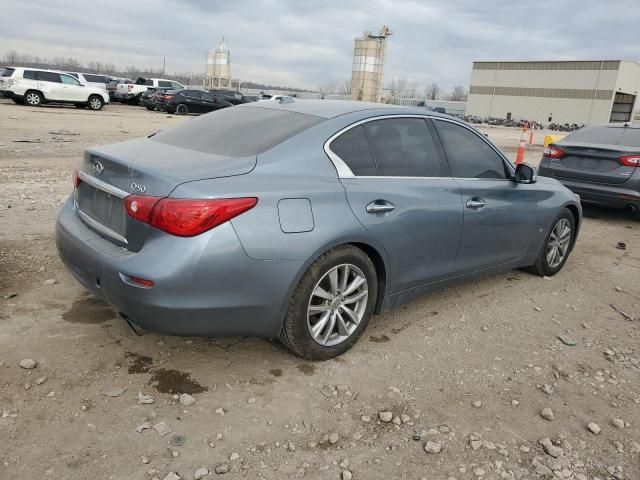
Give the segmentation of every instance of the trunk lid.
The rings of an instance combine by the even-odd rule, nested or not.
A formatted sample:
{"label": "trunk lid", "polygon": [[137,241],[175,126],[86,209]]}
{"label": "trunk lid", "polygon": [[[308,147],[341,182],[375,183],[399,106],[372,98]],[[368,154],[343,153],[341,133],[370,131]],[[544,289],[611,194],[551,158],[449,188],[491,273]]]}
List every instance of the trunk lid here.
{"label": "trunk lid", "polygon": [[199,152],[151,141],[145,138],[100,147],[88,149],[78,169],[80,182],[75,191],[75,197],[80,217],[90,226],[106,237],[135,251],[140,249],[148,233],[148,226],[129,218],[124,207],[123,198],[131,194],[146,195],[160,197],[168,196],[178,185],[192,181],[248,174],[256,165],[256,157],[233,158]]}
{"label": "trunk lid", "polygon": [[616,145],[576,143],[561,141],[554,145],[563,151],[564,155],[559,158],[550,158],[548,168],[554,177],[561,178],[568,178],[583,181],[606,184],[622,184],[630,178],[636,167],[623,165],[620,160],[621,156],[640,153],[640,147],[627,147]]}

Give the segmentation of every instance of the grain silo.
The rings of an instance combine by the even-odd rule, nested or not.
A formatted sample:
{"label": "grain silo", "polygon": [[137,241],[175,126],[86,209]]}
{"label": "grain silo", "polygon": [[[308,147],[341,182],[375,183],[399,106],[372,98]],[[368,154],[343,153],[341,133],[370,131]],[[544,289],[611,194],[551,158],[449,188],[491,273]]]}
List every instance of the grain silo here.
{"label": "grain silo", "polygon": [[210,88],[231,88],[230,53],[227,47],[224,37],[223,36],[220,40],[216,49],[207,51],[207,57],[205,77],[205,87]]}
{"label": "grain silo", "polygon": [[351,84],[352,99],[362,101],[380,102],[383,82],[386,53],[387,38],[392,33],[388,27],[384,26],[376,36],[371,32],[365,32],[363,36],[355,39],[354,53]]}

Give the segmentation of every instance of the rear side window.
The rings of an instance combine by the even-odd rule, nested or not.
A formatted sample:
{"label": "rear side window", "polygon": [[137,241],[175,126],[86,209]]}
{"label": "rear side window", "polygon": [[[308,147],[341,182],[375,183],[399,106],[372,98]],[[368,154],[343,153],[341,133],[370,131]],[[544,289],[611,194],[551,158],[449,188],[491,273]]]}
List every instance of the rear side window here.
{"label": "rear side window", "polygon": [[154,135],[151,140],[181,148],[230,157],[243,157],[254,156],[270,149],[301,132],[323,121],[322,117],[274,109],[250,107],[234,107],[220,110],[177,125]]}
{"label": "rear side window", "polygon": [[153,80],[149,79],[145,80],[144,80],[143,84],[147,86],[153,86]]}
{"label": "rear side window", "polygon": [[578,142],[590,144],[615,145],[640,148],[640,128],[624,127],[592,126],[594,127],[584,127],[572,133],[563,139],[559,144],[562,145],[562,142]]}
{"label": "rear side window", "polygon": [[37,71],[37,80],[39,81],[43,81],[57,83],[61,83],[60,74],[52,72],[41,71]]}
{"label": "rear side window", "polygon": [[438,133],[444,146],[453,177],[466,178],[505,179],[507,175],[505,164],[500,156],[482,139],[468,129],[454,123],[437,120],[435,122]]}
{"label": "rear side window", "polygon": [[36,80],[36,71],[29,70],[25,70],[23,73],[23,78],[26,79],[32,80]]}
{"label": "rear side window", "polygon": [[370,145],[365,132],[364,127],[361,125],[350,129],[332,141],[330,145],[331,151],[335,153],[340,159],[346,163],[355,176],[376,176],[377,172]]}
{"label": "rear side window", "polygon": [[13,74],[15,70],[14,68],[2,68],[4,69],[0,69],[0,77],[11,77]]}
{"label": "rear side window", "polygon": [[398,118],[373,121],[365,124],[365,129],[370,140],[380,176],[431,177],[442,177],[442,170],[435,144],[424,119],[417,118]]}

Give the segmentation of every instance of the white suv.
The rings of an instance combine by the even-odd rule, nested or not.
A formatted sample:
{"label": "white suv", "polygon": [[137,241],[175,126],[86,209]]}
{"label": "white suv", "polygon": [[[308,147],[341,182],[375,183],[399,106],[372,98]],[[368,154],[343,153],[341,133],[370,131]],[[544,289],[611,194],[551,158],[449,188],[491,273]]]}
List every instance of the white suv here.
{"label": "white suv", "polygon": [[109,76],[104,75],[92,74],[76,72],[64,72],[74,77],[84,84],[90,86],[102,89],[102,90],[107,91],[107,85],[111,79]]}
{"label": "white suv", "polygon": [[104,90],[83,84],[77,79],[72,76],[62,72],[56,71],[22,67],[9,67],[0,71],[0,93],[10,98],[16,103],[23,103],[30,106],[38,106],[44,103],[69,103],[81,107],[87,107],[92,110],[100,110],[109,100],[108,93]]}

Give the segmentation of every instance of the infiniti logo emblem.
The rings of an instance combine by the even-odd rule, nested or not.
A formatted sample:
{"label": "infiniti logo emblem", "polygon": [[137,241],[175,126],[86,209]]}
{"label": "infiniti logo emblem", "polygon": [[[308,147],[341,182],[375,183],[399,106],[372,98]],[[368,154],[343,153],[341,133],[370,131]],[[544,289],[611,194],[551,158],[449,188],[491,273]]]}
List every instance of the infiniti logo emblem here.
{"label": "infiniti logo emblem", "polygon": [[103,173],[104,169],[104,167],[101,162],[97,161],[96,160],[93,164],[92,169],[93,167],[93,172],[97,175],[99,175]]}

